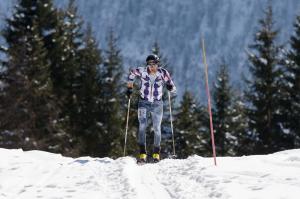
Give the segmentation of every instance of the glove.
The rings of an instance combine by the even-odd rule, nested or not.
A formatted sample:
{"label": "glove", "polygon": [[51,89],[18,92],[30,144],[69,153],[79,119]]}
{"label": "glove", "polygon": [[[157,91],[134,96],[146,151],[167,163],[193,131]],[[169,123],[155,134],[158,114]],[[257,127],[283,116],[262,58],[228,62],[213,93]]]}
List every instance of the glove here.
{"label": "glove", "polygon": [[174,87],[170,84],[166,84],[166,86],[167,90],[171,91],[173,88]]}
{"label": "glove", "polygon": [[132,88],[128,88],[126,92],[127,97],[130,98],[133,92],[133,89]]}

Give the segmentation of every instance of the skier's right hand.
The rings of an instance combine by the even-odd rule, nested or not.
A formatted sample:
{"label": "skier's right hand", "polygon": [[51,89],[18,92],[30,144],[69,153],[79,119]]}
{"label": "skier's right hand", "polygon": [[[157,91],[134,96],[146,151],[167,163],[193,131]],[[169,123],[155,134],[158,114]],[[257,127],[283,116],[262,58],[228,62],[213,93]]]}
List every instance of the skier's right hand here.
{"label": "skier's right hand", "polygon": [[126,94],[128,98],[130,98],[133,92],[133,89],[131,88],[127,88]]}

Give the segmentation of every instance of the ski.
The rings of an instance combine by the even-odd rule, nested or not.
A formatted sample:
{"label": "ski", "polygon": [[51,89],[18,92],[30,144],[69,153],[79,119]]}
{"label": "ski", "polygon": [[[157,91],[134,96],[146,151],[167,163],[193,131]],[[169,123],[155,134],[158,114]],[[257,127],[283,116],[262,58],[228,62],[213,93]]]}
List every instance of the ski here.
{"label": "ski", "polygon": [[138,165],[143,165],[147,163],[147,161],[143,160],[138,158],[136,162]]}
{"label": "ski", "polygon": [[143,160],[138,158],[137,157],[136,162],[138,165],[153,164],[160,162],[160,160],[158,160],[151,158],[147,158],[147,160]]}

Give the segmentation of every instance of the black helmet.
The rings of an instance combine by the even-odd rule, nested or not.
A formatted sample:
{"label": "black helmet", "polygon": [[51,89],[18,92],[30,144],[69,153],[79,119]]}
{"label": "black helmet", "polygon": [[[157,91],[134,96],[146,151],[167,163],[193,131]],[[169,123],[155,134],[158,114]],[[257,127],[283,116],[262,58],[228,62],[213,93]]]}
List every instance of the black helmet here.
{"label": "black helmet", "polygon": [[159,63],[159,57],[157,55],[154,54],[148,55],[146,59],[147,64],[151,59],[152,62],[152,60],[156,62],[157,63]]}

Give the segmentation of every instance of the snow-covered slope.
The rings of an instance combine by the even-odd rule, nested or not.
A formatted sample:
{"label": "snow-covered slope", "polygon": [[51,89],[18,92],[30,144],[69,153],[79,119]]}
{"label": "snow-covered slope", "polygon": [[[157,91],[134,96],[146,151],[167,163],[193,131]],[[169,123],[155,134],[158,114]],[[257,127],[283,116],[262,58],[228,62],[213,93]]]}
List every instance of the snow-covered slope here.
{"label": "snow-covered slope", "polygon": [[29,151],[0,149],[0,199],[30,199],[37,198],[50,199],[83,198],[96,199],[125,198],[158,199],[177,198],[204,199],[208,198],[253,199],[264,199],[268,198],[277,199],[298,199],[300,195],[300,149],[281,152],[265,156],[231,157],[223,157],[217,158],[218,166],[214,166],[212,158],[203,158],[195,155],[184,160],[176,160],[166,159],[156,164],[149,164],[141,166],[137,165],[133,157],[125,157],[116,159],[83,157],[75,159],[63,157],[59,155],[38,151]]}
{"label": "snow-covered slope", "polygon": [[[203,83],[203,72],[201,69],[201,60],[200,37],[202,33],[206,37],[208,62],[210,69],[212,75],[223,58],[230,64],[233,79],[240,80],[240,73],[245,70],[245,66],[246,54],[244,49],[252,42],[254,33],[257,29],[258,25],[258,19],[262,17],[263,10],[270,1],[274,9],[275,26],[281,29],[280,38],[281,43],[287,42],[293,30],[293,25],[296,15],[300,15],[300,0],[294,0],[187,0],[97,0],[76,0],[80,14],[84,17],[85,21],[91,23],[96,36],[100,43],[101,47],[105,47],[105,39],[110,28],[113,28],[117,33],[119,37],[119,43],[127,67],[143,62],[146,56],[150,51],[152,46],[155,41],[159,42],[162,50],[172,66],[176,81],[180,92],[187,88],[198,93],[203,89],[193,89]],[[2,15],[9,15],[10,8],[15,0],[0,0],[0,27]],[[60,6],[65,6],[68,0],[55,0],[56,4]]]}

